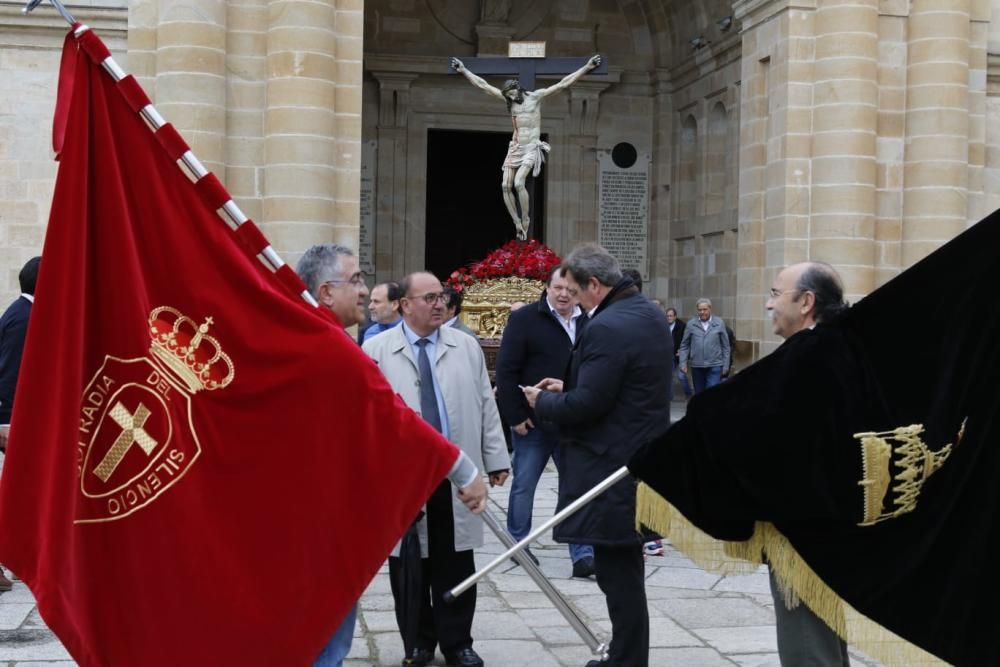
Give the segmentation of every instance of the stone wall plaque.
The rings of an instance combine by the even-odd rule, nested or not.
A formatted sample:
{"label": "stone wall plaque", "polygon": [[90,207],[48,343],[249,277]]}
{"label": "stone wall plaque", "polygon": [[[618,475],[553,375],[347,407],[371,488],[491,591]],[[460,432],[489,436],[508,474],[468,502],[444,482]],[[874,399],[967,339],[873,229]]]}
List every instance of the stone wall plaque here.
{"label": "stone wall plaque", "polygon": [[645,280],[649,280],[649,265],[647,252],[649,221],[649,183],[650,157],[648,153],[637,153],[632,144],[620,143],[612,150],[599,150],[597,154],[599,165],[598,188],[598,243],[618,259],[623,269],[637,269]]}
{"label": "stone wall plaque", "polygon": [[375,189],[377,157],[377,140],[363,141],[361,146],[360,195],[359,244],[358,252],[359,268],[370,276],[375,276]]}

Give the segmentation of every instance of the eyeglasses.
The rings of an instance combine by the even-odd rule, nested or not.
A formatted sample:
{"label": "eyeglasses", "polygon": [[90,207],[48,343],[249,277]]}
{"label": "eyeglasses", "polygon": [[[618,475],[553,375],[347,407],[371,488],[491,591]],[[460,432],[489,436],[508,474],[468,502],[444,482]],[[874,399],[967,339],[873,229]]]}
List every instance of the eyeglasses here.
{"label": "eyeglasses", "polygon": [[412,300],[421,299],[429,305],[433,306],[436,302],[440,302],[443,304],[447,304],[449,296],[442,292],[437,293],[426,293],[422,295],[406,296],[405,299]]}
{"label": "eyeglasses", "polygon": [[769,291],[770,298],[775,299],[779,298],[781,296],[786,293],[796,293],[801,290],[779,290],[775,288],[771,288]]}
{"label": "eyeglasses", "polygon": [[366,286],[367,275],[363,271],[359,271],[346,280],[328,280],[323,284],[329,284],[338,285],[349,284],[356,288],[360,288]]}
{"label": "eyeglasses", "polygon": [[577,289],[570,288],[566,286],[554,286],[550,288],[553,292],[560,293],[567,293],[571,297],[576,297],[578,293]]}

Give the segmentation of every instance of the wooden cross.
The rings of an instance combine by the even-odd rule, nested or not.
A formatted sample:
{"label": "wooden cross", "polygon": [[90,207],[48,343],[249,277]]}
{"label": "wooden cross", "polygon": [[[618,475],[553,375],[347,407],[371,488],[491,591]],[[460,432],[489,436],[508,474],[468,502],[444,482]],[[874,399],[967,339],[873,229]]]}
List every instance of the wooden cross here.
{"label": "wooden cross", "polygon": [[[516,75],[522,87],[527,91],[534,90],[536,84],[535,79],[537,74],[550,75],[564,75],[569,74],[581,68],[589,61],[589,57],[583,58],[562,57],[546,58],[475,57],[461,59],[467,70],[479,75]],[[601,64],[586,74],[607,74],[608,70],[607,59],[602,57]],[[454,69],[450,73],[457,73]]]}

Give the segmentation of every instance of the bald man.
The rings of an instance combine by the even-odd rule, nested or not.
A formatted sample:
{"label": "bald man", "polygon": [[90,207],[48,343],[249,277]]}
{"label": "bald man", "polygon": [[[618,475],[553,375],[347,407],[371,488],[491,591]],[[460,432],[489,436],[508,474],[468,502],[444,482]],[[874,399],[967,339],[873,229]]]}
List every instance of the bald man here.
{"label": "bald man", "polygon": [[[844,309],[843,287],[839,275],[830,265],[819,262],[805,262],[789,266],[777,274],[772,284],[766,306],[771,317],[774,334],[786,339],[804,330],[811,329]],[[786,605],[784,595],[772,574],[770,580],[775,606],[779,658],[783,667],[808,665],[812,667],[850,667],[846,643],[801,601],[791,609]]]}

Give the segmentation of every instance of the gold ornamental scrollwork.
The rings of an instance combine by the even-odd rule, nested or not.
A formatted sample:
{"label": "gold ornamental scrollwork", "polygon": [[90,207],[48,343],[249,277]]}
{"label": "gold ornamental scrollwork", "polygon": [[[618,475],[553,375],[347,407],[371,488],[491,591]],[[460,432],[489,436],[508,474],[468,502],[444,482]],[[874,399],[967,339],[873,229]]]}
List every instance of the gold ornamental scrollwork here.
{"label": "gold ornamental scrollwork", "polygon": [[538,300],[545,286],[543,281],[512,276],[479,282],[464,288],[461,320],[481,338],[501,338],[511,311],[511,305],[519,302],[527,304]]}
{"label": "gold ornamental scrollwork", "polygon": [[[939,469],[943,466],[964,435],[965,425],[964,421],[953,443],[947,444],[935,451],[931,450],[923,441],[924,425],[918,424],[897,428],[890,431],[857,433],[853,437],[861,442],[863,477],[858,483],[862,488],[864,496],[864,517],[858,526],[871,526],[883,521],[895,518],[915,510],[924,483]],[[887,508],[887,498],[891,490],[892,496]],[[895,465],[897,472],[893,476],[892,469]]]}

